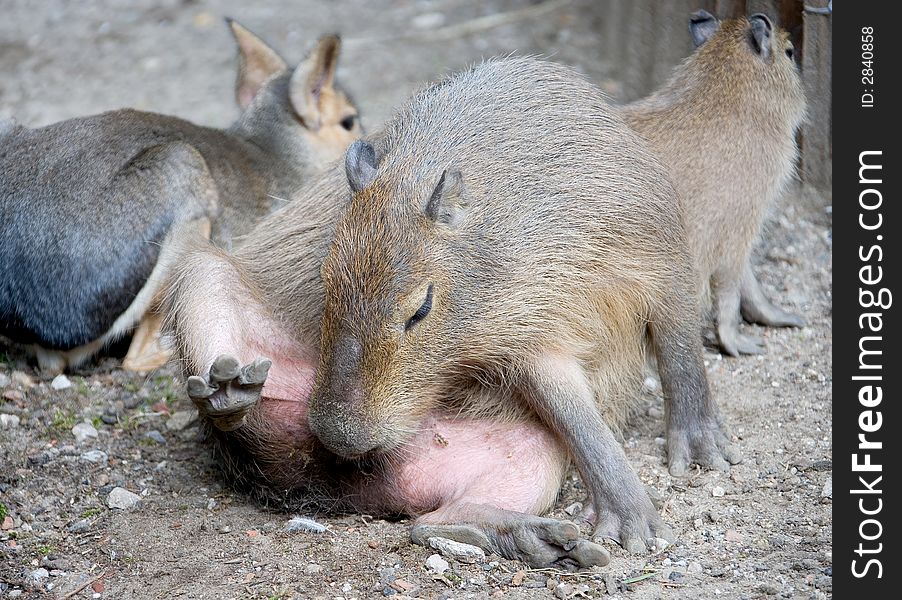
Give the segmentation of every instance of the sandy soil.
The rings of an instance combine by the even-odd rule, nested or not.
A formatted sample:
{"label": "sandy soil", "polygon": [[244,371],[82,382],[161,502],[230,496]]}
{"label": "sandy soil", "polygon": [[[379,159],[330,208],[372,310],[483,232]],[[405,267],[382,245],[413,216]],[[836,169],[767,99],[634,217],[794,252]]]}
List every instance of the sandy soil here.
{"label": "sandy soil", "polygon": [[[770,352],[761,357],[730,359],[711,352],[705,357],[713,390],[745,452],[745,461],[729,474],[700,472],[687,480],[671,479],[664,466],[662,402],[652,399],[625,439],[627,454],[645,482],[661,495],[664,516],[680,540],[657,555],[630,556],[614,546],[609,567],[576,573],[532,570],[494,556],[474,566],[453,562],[442,577],[425,567],[431,551],[409,544],[406,524],[362,517],[308,514],[329,528],[325,534],[283,532],[291,514],[257,505],[226,488],[200,435],[180,379],[170,369],[142,378],[122,373],[117,359],[105,359],[68,376],[69,386],[58,390],[13,348],[0,348],[0,597],[155,598],[363,598],[388,596],[434,598],[532,597],[705,598],[822,598],[831,596],[831,360],[831,230],[826,198],[797,194],[776,209],[757,262],[768,294],[809,318],[804,329],[762,330]],[[470,35],[442,29],[496,11],[518,10],[531,5],[510,0],[352,1],[278,0],[264,3],[126,0],[86,2],[3,0],[0,23],[0,114],[32,126],[124,106],[175,114],[205,124],[224,126],[238,113],[233,101],[234,49],[220,16],[233,15],[296,61],[321,32],[340,31],[345,41],[339,77],[361,106],[367,128],[375,128],[416,85],[482,57],[508,52],[541,53],[582,70],[616,97],[620,88],[603,59],[596,32],[605,12],[587,0]],[[583,499],[576,476],[568,480],[554,515],[566,518],[565,508]],[[111,491],[119,486],[139,495],[141,501],[132,509],[109,509]]]}

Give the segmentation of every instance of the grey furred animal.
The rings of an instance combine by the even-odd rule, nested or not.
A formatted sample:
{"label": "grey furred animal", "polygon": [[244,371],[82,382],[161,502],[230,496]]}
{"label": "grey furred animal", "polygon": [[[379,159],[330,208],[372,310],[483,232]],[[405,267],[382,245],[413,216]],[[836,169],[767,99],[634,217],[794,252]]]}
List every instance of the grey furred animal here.
{"label": "grey furred animal", "polygon": [[333,81],[341,43],[336,36],[323,36],[306,59],[293,70],[263,41],[233,20],[228,23],[240,49],[236,96],[243,113],[227,131],[202,127],[174,117],[127,109],[65,121],[36,129],[4,124],[0,146],[0,305],[0,334],[34,349],[42,368],[54,372],[78,364],[141,321],[123,366],[144,372],[162,364],[169,354],[159,344],[160,315],[155,312],[160,287],[172,264],[179,242],[191,231],[200,230],[228,249],[314,173],[341,156],[349,143],[361,133],[356,109]]}
{"label": "grey furred animal", "polygon": [[669,170],[678,191],[686,228],[699,276],[699,291],[704,313],[712,313],[719,344],[722,350],[731,356],[764,352],[763,340],[739,331],[740,312],[749,322],[771,326],[803,326],[803,319],[771,303],[765,296],[749,261],[767,211],[782,194],[794,175],[797,154],[795,135],[805,115],[805,98],[791,43],[786,32],[775,28],[764,14],[721,22],[703,10],[690,18],[690,33],[699,48],[678,67],[667,84],[653,94],[622,109],[627,123],[648,141]]}
{"label": "grey furred animal", "polygon": [[399,109],[382,131],[348,148],[345,174],[330,172],[248,235],[247,242],[231,256],[202,245],[183,259],[168,300],[174,333],[189,371],[188,393],[208,419],[222,459],[237,479],[278,491],[315,489],[353,510],[417,516],[411,535],[418,543],[436,535],[470,543],[537,566],[568,559],[583,565],[607,563],[607,552],[593,540],[581,540],[575,524],[538,517],[554,502],[571,455],[589,491],[595,541],[609,536],[633,551],[644,550],[651,537],[672,538],[611,432],[633,405],[640,388],[646,336],[650,333],[666,398],[670,472],[683,476],[692,462],[723,469],[740,459],[727,434],[706,382],[690,256],[667,172],[595,87],[569,68],[531,58],[493,59],[424,89]]}

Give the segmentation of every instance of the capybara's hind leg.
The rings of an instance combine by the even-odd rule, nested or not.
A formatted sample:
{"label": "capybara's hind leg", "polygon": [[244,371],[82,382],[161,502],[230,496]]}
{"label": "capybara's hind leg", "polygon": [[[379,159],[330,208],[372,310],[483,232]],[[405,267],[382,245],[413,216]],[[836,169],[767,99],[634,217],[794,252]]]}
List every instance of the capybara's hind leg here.
{"label": "capybara's hind leg", "polygon": [[745,320],[751,323],[774,327],[801,327],[805,326],[805,320],[800,316],[779,307],[772,303],[765,295],[752,269],[751,265],[747,264],[743,272],[741,287],[741,313]]}
{"label": "capybara's hind leg", "polygon": [[702,347],[699,333],[698,313],[690,290],[685,289],[678,293],[670,294],[667,301],[653,314],[649,327],[665,400],[667,416],[667,447],[670,473],[675,476],[686,475],[691,464],[723,470],[741,460],[741,452],[733,445],[721,418],[716,402],[711,397],[702,356]]}
{"label": "capybara's hind leg", "polygon": [[188,394],[202,415],[206,415],[212,422],[214,426],[223,431],[232,431],[242,426],[249,411],[260,401],[262,390],[272,363],[269,359],[259,358],[247,365],[241,366],[237,359],[230,355],[221,355],[216,358],[206,376],[190,376],[187,381]]}
{"label": "capybara's hind leg", "polygon": [[125,370],[141,373],[145,373],[160,368],[169,360],[171,353],[161,342],[162,316],[156,312],[148,312],[144,316],[135,331],[130,345],[122,365]]}
{"label": "capybara's hind leg", "polygon": [[411,531],[412,542],[425,545],[430,537],[442,537],[484,548],[510,559],[520,560],[534,567],[549,567],[568,559],[581,567],[606,566],[610,560],[610,555],[603,546],[581,538],[579,527],[574,523],[500,509],[489,505],[458,502],[440,508],[419,518]]}

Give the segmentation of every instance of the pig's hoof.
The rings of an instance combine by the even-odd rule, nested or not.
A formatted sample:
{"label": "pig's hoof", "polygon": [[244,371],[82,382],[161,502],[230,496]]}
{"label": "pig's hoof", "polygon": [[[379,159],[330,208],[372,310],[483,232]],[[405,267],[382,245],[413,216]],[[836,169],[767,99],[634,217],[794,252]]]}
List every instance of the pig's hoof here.
{"label": "pig's hoof", "polygon": [[611,539],[617,542],[628,552],[632,554],[644,553],[654,545],[657,537],[672,543],[676,538],[672,531],[663,521],[649,501],[643,501],[632,509],[623,511],[627,514],[617,514],[605,509],[600,510],[597,519],[598,524],[593,535],[593,540]]}
{"label": "pig's hoof", "polygon": [[667,443],[669,471],[672,476],[681,477],[688,475],[691,464],[697,464],[703,467],[728,472],[730,465],[740,463],[742,459],[741,451],[733,443],[716,417],[709,417],[691,424],[686,429],[670,427]]}
{"label": "pig's hoof", "polygon": [[506,558],[521,561],[533,567],[541,568],[562,564],[568,564],[580,567],[605,566],[611,560],[608,552],[602,545],[581,538],[579,528],[572,522],[555,520],[526,514],[498,511],[504,514],[503,520],[478,523],[446,524],[418,524],[411,529],[411,538],[414,543],[425,545],[431,537],[442,537],[477,546]]}
{"label": "pig's hoof", "polygon": [[214,426],[223,431],[232,431],[242,426],[248,412],[260,399],[263,386],[272,362],[265,358],[258,358],[251,363],[242,367],[235,357],[228,355],[221,355],[217,357],[206,376],[192,376],[188,378],[187,385],[188,394],[202,415],[206,415],[212,422]]}

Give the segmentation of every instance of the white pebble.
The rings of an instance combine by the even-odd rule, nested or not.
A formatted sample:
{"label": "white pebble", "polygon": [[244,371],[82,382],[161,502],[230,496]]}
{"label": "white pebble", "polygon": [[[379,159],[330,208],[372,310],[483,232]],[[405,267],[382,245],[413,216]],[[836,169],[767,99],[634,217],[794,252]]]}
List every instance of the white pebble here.
{"label": "white pebble", "polygon": [[75,425],[71,430],[76,440],[76,442],[81,443],[88,438],[98,438],[98,432],[92,424],[88,422],[83,422]]}
{"label": "white pebble", "polygon": [[427,568],[436,573],[441,574],[449,568],[449,563],[438,554],[433,554],[427,559],[425,563]]}
{"label": "white pebble", "polygon": [[53,379],[51,383],[51,389],[58,391],[63,390],[72,387],[72,383],[64,374],[60,374]]}
{"label": "white pebble", "polygon": [[323,533],[328,531],[328,527],[308,518],[300,517],[294,517],[287,522],[283,529],[288,533]]}
{"label": "white pebble", "polygon": [[715,497],[722,497],[725,495],[725,491],[723,487],[719,486],[714,486],[711,492],[712,496]]}
{"label": "white pebble", "polygon": [[128,510],[137,506],[141,500],[140,496],[121,487],[115,487],[110,493],[107,498],[107,504],[109,508],[114,509]]}
{"label": "white pebble", "polygon": [[446,538],[438,537],[433,537],[428,539],[428,545],[432,548],[440,553],[447,558],[455,559],[464,563],[472,563],[485,560],[485,552],[479,547],[454,541]]}
{"label": "white pebble", "polygon": [[4,413],[0,415],[0,429],[13,429],[17,428],[20,424],[20,419],[17,415],[13,415]]}

